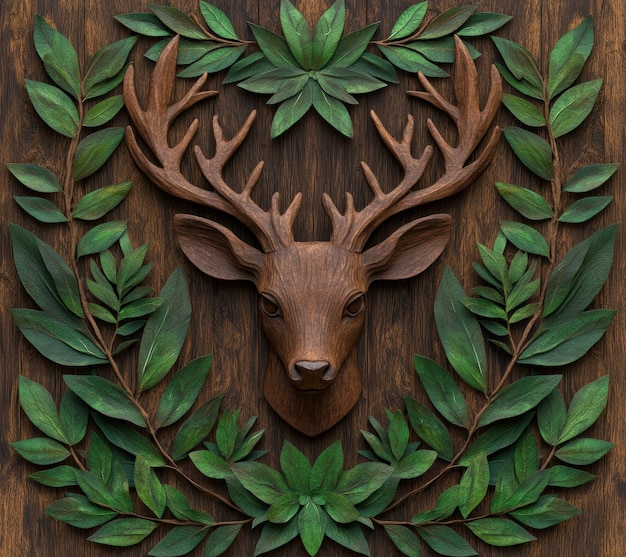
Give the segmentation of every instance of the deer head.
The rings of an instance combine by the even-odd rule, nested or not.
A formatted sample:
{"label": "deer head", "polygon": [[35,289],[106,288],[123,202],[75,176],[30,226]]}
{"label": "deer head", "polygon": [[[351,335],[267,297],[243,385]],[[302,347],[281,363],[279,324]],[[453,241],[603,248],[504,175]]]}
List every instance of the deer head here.
{"label": "deer head", "polygon": [[135,91],[133,66],[129,67],[124,82],[125,101],[135,126],[154,156],[156,164],[143,153],[130,126],[126,131],[130,152],[141,169],[160,188],[173,195],[228,213],[246,225],[258,239],[261,249],[249,245],[220,223],[192,215],[175,215],[174,224],[180,246],[192,263],[209,276],[219,279],[252,281],[259,294],[260,321],[271,347],[264,385],[264,395],[277,414],[306,435],[317,435],[335,424],[354,406],[361,393],[355,346],[363,327],[368,287],[375,281],[411,278],[426,269],[441,253],[450,237],[451,219],[448,215],[431,215],[403,225],[382,242],[363,250],[372,232],[391,215],[456,193],[471,183],[486,168],[497,146],[499,130],[494,128],[484,148],[471,163],[467,162],[489,129],[501,98],[501,82],[496,68],[491,70],[491,90],[484,110],[480,106],[476,68],[462,41],[456,40],[455,90],[457,106],[444,99],[421,73],[418,77],[425,91],[412,93],[448,113],[458,129],[458,146],[449,146],[430,119],[427,125],[445,160],[445,174],[430,186],[412,192],[432,156],[432,146],[426,147],[418,159],[411,155],[414,122],[410,115],[400,141],[393,138],[373,111],[371,117],[380,136],[404,169],[403,181],[386,194],[366,162],[361,165],[374,198],[361,210],[356,210],[351,194],[347,193],[342,213],[326,193],[322,203],[332,223],[332,238],[326,242],[295,242],[291,229],[301,204],[301,194],[297,194],[283,213],[278,192],[273,195],[269,209],[264,210],[251,199],[251,193],[260,176],[263,163],[258,164],[239,193],[222,179],[223,167],[244,140],[256,118],[254,111],[233,138],[226,140],[216,115],[212,121],[217,151],[208,159],[197,145],[194,150],[196,159],[213,192],[190,184],[180,171],[180,163],[199,126],[196,119],[178,144],[170,147],[167,136],[172,121],[185,109],[215,92],[201,90],[207,75],[200,78],[183,98],[170,106],[176,68],[177,40],[173,40],[162,54],[154,70],[146,110],[141,109]]}

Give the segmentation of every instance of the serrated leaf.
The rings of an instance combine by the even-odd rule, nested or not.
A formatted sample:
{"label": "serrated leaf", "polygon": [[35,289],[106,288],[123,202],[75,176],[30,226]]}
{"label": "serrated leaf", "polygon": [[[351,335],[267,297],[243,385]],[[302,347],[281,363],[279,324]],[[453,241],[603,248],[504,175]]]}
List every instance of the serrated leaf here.
{"label": "serrated leaf", "polygon": [[99,219],[118,205],[128,194],[132,186],[131,181],[118,184],[112,185],[92,191],[81,198],[72,212],[73,217],[78,219],[91,221]]}
{"label": "serrated leaf", "polygon": [[107,358],[91,340],[66,323],[44,312],[24,309],[14,309],[11,314],[17,326],[31,344],[43,355],[48,359],[59,364],[69,366],[86,366],[107,363]]}
{"label": "serrated leaf", "polygon": [[406,9],[399,17],[396,21],[387,40],[389,41],[393,40],[402,39],[411,35],[417,31],[425,16],[428,6],[428,2],[424,1],[413,5]]}
{"label": "serrated leaf", "polygon": [[96,127],[101,126],[109,122],[121,109],[124,105],[124,101],[122,95],[116,95],[100,102],[90,108],[85,117],[83,124],[86,127]]}
{"label": "serrated leaf", "polygon": [[422,554],[420,541],[415,533],[405,526],[393,524],[384,525],[385,530],[397,549],[404,555],[411,557],[421,557]]}
{"label": "serrated leaf", "polygon": [[472,37],[481,36],[492,32],[500,28],[512,19],[512,16],[498,13],[483,12],[479,12],[471,15],[464,25],[455,33],[461,37]]}
{"label": "serrated leaf", "polygon": [[132,36],[112,43],[107,45],[98,51],[91,59],[89,63],[85,74],[83,87],[87,98],[93,98],[93,93],[100,84],[108,81],[117,76],[126,64],[130,53],[137,40],[137,36]]}
{"label": "serrated leaf", "polygon": [[498,547],[502,547],[516,545],[536,540],[537,539],[516,523],[510,520],[502,518],[485,518],[466,523],[466,526],[481,540],[491,545]]}
{"label": "serrated leaf", "polygon": [[47,389],[41,385],[23,376],[19,376],[19,400],[22,408],[32,423],[45,434],[54,439],[62,443],[69,443],[68,438],[61,423],[55,402]]}
{"label": "serrated leaf", "polygon": [[420,39],[435,39],[452,33],[464,25],[476,10],[476,6],[459,6],[450,8],[437,16],[432,20],[428,24],[420,35]]}
{"label": "serrated leaf", "polygon": [[503,131],[505,138],[515,154],[524,165],[536,175],[546,180],[551,180],[553,176],[552,157],[552,152],[549,144],[544,139],[533,133],[517,127],[505,127]]}
{"label": "serrated leaf", "polygon": [[572,84],[579,76],[586,61],[592,51],[594,40],[593,19],[590,15],[582,21],[577,27],[560,38],[550,53],[550,59],[547,88],[548,98],[552,98]]}
{"label": "serrated leaf", "polygon": [[442,421],[418,401],[405,395],[403,398],[406,406],[410,422],[413,429],[422,440],[437,452],[440,456],[446,460],[451,460],[454,454],[452,442],[450,434]]}
{"label": "serrated leaf", "polygon": [[570,132],[579,126],[587,117],[593,108],[603,82],[602,78],[596,80],[587,82],[576,85],[565,91],[556,101],[553,105],[550,111],[550,122],[555,138],[560,137]]}
{"label": "serrated leaf", "polygon": [[52,27],[40,16],[36,14],[34,26],[34,42],[37,53],[42,60],[47,73],[59,86],[77,98],[81,95],[80,78],[80,73],[77,54],[70,42],[66,37]]}
{"label": "serrated leaf", "polygon": [[189,66],[178,73],[177,76],[183,78],[200,77],[203,73],[215,73],[227,68],[236,62],[246,49],[245,45],[241,46],[229,46],[212,49]]}
{"label": "serrated leaf", "polygon": [[162,305],[154,312],[150,316],[145,326],[141,341],[139,357],[138,373],[139,387],[141,391],[151,388],[160,382],[172,367],[177,359],[187,334],[191,312],[187,285],[182,271],[179,267],[170,276],[160,292],[160,297],[163,301]]}
{"label": "serrated leaf", "polygon": [[558,442],[560,444],[570,440],[589,428],[598,418],[606,406],[608,397],[609,380],[608,376],[604,376],[582,387],[574,396],[571,402],[564,425],[561,430]]}
{"label": "serrated leaf", "polygon": [[539,405],[537,409],[537,423],[542,437],[546,442],[552,446],[558,445],[560,435],[567,418],[566,407],[559,389],[554,389]]}
{"label": "serrated leaf", "polygon": [[502,98],[502,102],[513,115],[517,119],[524,124],[531,127],[542,127],[546,125],[546,121],[540,110],[533,104],[526,100],[511,94],[504,94]]}
{"label": "serrated leaf", "polygon": [[223,394],[208,401],[195,411],[191,415],[181,426],[174,440],[171,454],[174,460],[179,460],[183,458],[204,439],[207,437],[215,424],[221,403],[223,399]]}
{"label": "serrated leaf", "polygon": [[345,136],[351,138],[353,134],[352,122],[348,111],[344,104],[338,99],[327,94],[319,85],[322,85],[313,81],[312,90],[312,103],[317,112],[334,128]]}
{"label": "serrated leaf", "polygon": [[454,530],[448,526],[440,525],[432,525],[434,526],[420,527],[417,528],[418,534],[427,545],[436,552],[441,555],[456,557],[467,557],[479,554],[469,545],[469,543],[464,539]]}
{"label": "serrated leaf", "polygon": [[36,112],[48,126],[58,133],[71,138],[75,136],[78,131],[79,121],[79,117],[78,112],[73,102],[67,94],[57,87],[46,83],[26,79],[25,83],[27,91]]}
{"label": "serrated leaf", "polygon": [[21,196],[14,196],[15,202],[28,214],[37,220],[44,223],[56,223],[67,222],[67,218],[62,213],[54,204],[47,199],[39,197]]}
{"label": "serrated leaf", "polygon": [[187,38],[200,40],[207,39],[202,31],[192,19],[184,13],[176,8],[168,6],[150,4],[149,8],[163,24],[177,34]]}
{"label": "serrated leaf", "polygon": [[116,512],[91,503],[87,498],[81,495],[73,494],[72,495],[56,501],[46,508],[45,514],[57,520],[59,520],[78,528],[87,529],[99,526],[117,516]]}
{"label": "serrated leaf", "polygon": [[571,204],[559,219],[560,222],[571,223],[581,223],[589,220],[598,214],[608,206],[614,198],[611,196],[590,196],[578,200]]}
{"label": "serrated leaf", "polygon": [[30,189],[42,193],[53,193],[62,191],[62,187],[54,175],[47,169],[35,164],[6,163],[6,167],[19,182]]}
{"label": "serrated leaf", "polygon": [[274,139],[286,131],[302,118],[312,105],[313,101],[312,97],[313,91],[312,80],[308,80],[301,92],[282,103],[278,108],[272,121],[271,130],[271,137]]}
{"label": "serrated leaf", "polygon": [[604,334],[606,330],[613,320],[615,312],[611,310],[593,310],[580,313],[564,322],[553,325],[548,329],[544,329],[520,354],[519,363],[530,365],[551,366],[564,365],[577,360],[587,353]]}
{"label": "serrated leaf", "polygon": [[202,15],[210,30],[217,35],[223,38],[233,40],[238,40],[236,32],[231,22],[224,12],[215,6],[207,2],[201,1],[200,4],[200,10]]}
{"label": "serrated leaf", "polygon": [[391,46],[379,45],[379,48],[383,55],[395,66],[407,72],[412,73],[422,72],[425,76],[443,78],[450,75],[431,62],[424,56],[418,52],[410,48],[403,46]]}
{"label": "serrated leaf", "polygon": [[549,257],[550,248],[546,240],[539,232],[527,225],[514,221],[500,221],[500,228],[508,240],[519,249],[528,253],[532,253],[540,256]]}
{"label": "serrated leaf", "polygon": [[138,12],[140,13],[132,13],[115,15],[114,18],[120,23],[132,31],[145,36],[154,37],[165,37],[171,34],[170,30],[155,16],[152,14],[144,13]]}
{"label": "serrated leaf", "polygon": [[70,451],[65,448],[61,443],[49,438],[32,438],[10,443],[10,446],[21,456],[28,461],[38,465],[45,465],[56,464],[63,461],[70,456]]}
{"label": "serrated leaf", "polygon": [[569,180],[564,188],[564,191],[575,193],[584,193],[592,190],[604,184],[616,171],[621,166],[618,164],[592,164],[578,169],[573,176]]}
{"label": "serrated leaf", "polygon": [[138,455],[135,460],[134,475],[134,481],[136,492],[140,499],[158,518],[162,517],[166,507],[166,493],[164,487],[151,467],[148,462],[142,455]]}
{"label": "serrated leaf", "polygon": [[136,518],[119,518],[108,523],[103,526],[93,534],[87,538],[90,541],[97,543],[111,546],[126,547],[140,543],[158,527],[158,523],[146,519]]}
{"label": "serrated leaf", "polygon": [[[536,60],[530,51],[523,46],[509,40],[493,35],[492,39],[504,61],[508,70],[516,81],[527,82],[527,86],[534,95],[539,94],[538,99],[542,99],[542,81]],[[502,73],[506,80],[506,73]]]}
{"label": "serrated leaf", "polygon": [[486,393],[486,379],[487,373],[486,356],[482,334],[479,323],[463,305],[462,301],[466,296],[461,286],[451,270],[446,268],[439,287],[435,304],[435,320],[439,336],[447,355],[448,359],[461,378],[470,386]]}
{"label": "serrated leaf", "polygon": [[486,455],[480,453],[476,458],[472,459],[463,475],[459,484],[459,490],[458,497],[461,502],[458,506],[461,514],[463,518],[467,518],[486,496],[489,484],[489,466]]}
{"label": "serrated leaf", "polygon": [[544,376],[536,376],[524,377],[505,387],[497,394],[478,420],[478,425],[482,427],[497,421],[518,416],[537,406],[556,386],[561,381],[562,375],[548,375]]}
{"label": "serrated leaf", "polygon": [[102,167],[111,156],[123,139],[125,131],[124,128],[117,128],[113,127],[97,131],[80,141],[77,147],[73,164],[73,176],[76,181],[81,180],[89,176]]}

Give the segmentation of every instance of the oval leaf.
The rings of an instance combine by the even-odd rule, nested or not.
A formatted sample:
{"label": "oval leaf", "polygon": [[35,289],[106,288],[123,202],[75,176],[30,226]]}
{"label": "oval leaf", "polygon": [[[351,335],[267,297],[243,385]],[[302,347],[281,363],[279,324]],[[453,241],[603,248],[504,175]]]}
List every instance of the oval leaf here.
{"label": "oval leaf", "polygon": [[90,192],[81,198],[72,212],[74,218],[85,220],[95,220],[102,217],[118,205],[126,196],[129,192],[132,186],[132,182],[127,182],[119,184],[112,185]]}
{"label": "oval leaf", "polygon": [[13,176],[21,183],[30,189],[42,193],[53,193],[62,191],[62,187],[54,175],[48,170],[35,164],[27,164],[7,163],[6,166]]}
{"label": "oval leaf", "polygon": [[555,138],[560,137],[570,132],[576,128],[585,120],[592,110],[603,82],[602,78],[595,80],[579,84],[565,91],[556,101],[552,107],[550,113],[550,122]]}
{"label": "oval leaf", "polygon": [[84,139],[78,144],[73,165],[73,176],[75,180],[81,180],[91,175],[104,165],[121,142],[124,136],[125,130],[121,128],[108,128],[95,132]]}
{"label": "oval leaf", "polygon": [[415,33],[424,19],[428,6],[428,2],[424,1],[413,5],[406,9],[400,16],[395,23],[387,40],[390,41],[405,38]]}
{"label": "oval leaf", "polygon": [[515,154],[524,165],[536,175],[546,180],[551,180],[553,176],[552,157],[552,152],[550,146],[544,139],[533,133],[517,127],[507,127],[503,129],[504,136]]}
{"label": "oval leaf", "polygon": [[135,518],[119,518],[108,523],[87,538],[90,541],[97,543],[111,546],[126,547],[139,543],[153,532],[160,525],[147,519]]}
{"label": "oval leaf", "polygon": [[50,84],[29,80],[25,80],[26,88],[34,108],[37,113],[47,125],[55,131],[67,137],[73,138],[78,131],[79,121],[78,111],[69,96],[60,89]]}
{"label": "oval leaf", "polygon": [[507,183],[497,182],[496,185],[498,192],[509,205],[523,216],[531,220],[544,220],[552,218],[553,213],[550,206],[544,197],[529,189]]}
{"label": "oval leaf", "polygon": [[501,221],[500,226],[501,230],[508,240],[519,249],[525,252],[540,255],[548,258],[550,249],[548,244],[541,234],[534,229],[524,224],[513,221]]}
{"label": "oval leaf", "polygon": [[604,376],[586,385],[575,394],[570,405],[565,422],[562,426],[558,440],[558,444],[563,443],[572,439],[593,425],[606,407],[609,389],[609,376]]}
{"label": "oval leaf", "polygon": [[111,247],[124,233],[127,228],[127,223],[119,221],[112,221],[97,226],[88,231],[85,235],[79,242],[77,248],[77,257],[99,253]]}
{"label": "oval leaf", "polygon": [[571,204],[559,219],[560,222],[571,223],[581,223],[589,220],[598,214],[608,206],[614,198],[611,196],[591,196],[578,200]]}
{"label": "oval leaf", "polygon": [[511,94],[504,94],[502,98],[503,103],[507,108],[519,121],[528,126],[535,127],[542,127],[546,125],[546,121],[540,110],[533,104],[526,100]]}
{"label": "oval leaf", "polygon": [[67,222],[67,219],[55,205],[47,199],[39,197],[21,196],[15,196],[14,199],[17,204],[28,214],[37,220],[44,223],[54,223]]}
{"label": "oval leaf", "polygon": [[581,168],[576,171],[574,175],[567,183],[563,190],[574,193],[584,193],[592,190],[604,184],[615,172],[619,168],[620,164],[593,164]]}

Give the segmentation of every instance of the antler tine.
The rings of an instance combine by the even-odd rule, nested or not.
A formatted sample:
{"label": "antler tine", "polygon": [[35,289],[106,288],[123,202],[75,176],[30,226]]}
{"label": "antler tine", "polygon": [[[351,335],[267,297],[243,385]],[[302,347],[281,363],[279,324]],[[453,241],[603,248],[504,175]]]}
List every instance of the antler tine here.
{"label": "antler tine", "polygon": [[279,204],[280,198],[279,194],[274,194],[270,209],[266,212],[251,199],[251,194],[260,176],[263,165],[262,161],[257,165],[250,175],[242,191],[238,193],[231,188],[224,180],[222,174],[223,168],[246,137],[256,116],[256,111],[252,111],[243,125],[231,139],[225,140],[222,128],[216,115],[213,119],[213,130],[216,146],[215,155],[210,159],[204,156],[200,147],[196,146],[194,150],[196,158],[203,174],[216,191],[230,206],[230,212],[246,225],[256,236],[265,252],[275,251],[281,247],[289,245],[294,241],[292,229],[293,222],[301,205],[302,194],[296,195],[286,212],[281,214]]}

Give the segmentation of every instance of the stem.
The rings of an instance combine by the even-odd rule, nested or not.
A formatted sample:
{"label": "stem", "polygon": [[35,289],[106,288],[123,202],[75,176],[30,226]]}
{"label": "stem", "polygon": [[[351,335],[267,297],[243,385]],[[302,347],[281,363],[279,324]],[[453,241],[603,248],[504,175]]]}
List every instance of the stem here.
{"label": "stem", "polygon": [[225,39],[214,34],[209,31],[204,25],[204,21],[199,18],[196,14],[190,14],[191,18],[206,36],[210,40],[220,43],[225,46],[242,46],[250,44],[255,44],[255,41],[251,41],[239,39],[236,41]]}

